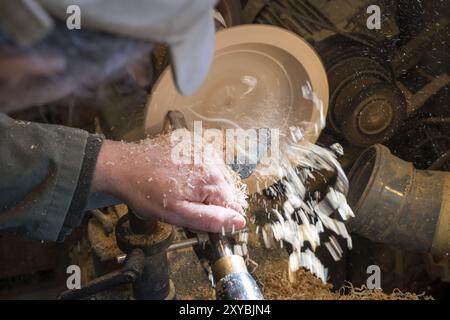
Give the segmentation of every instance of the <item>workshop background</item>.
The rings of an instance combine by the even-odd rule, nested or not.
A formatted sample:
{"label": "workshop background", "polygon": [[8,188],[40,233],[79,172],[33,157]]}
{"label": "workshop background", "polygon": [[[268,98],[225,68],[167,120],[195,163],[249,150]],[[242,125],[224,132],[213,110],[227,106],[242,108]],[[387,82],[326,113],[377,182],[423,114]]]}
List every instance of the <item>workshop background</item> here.
{"label": "workshop background", "polygon": [[[287,250],[265,249],[261,233],[249,232],[248,249],[255,266],[247,266],[266,299],[419,299],[431,297],[441,299],[450,297],[450,256],[420,241],[409,235],[419,233],[428,215],[449,215],[450,197],[450,2],[434,0],[426,1],[405,0],[389,1],[363,0],[294,0],[256,1],[222,0],[217,7],[216,29],[246,24],[274,25],[291,31],[305,39],[318,53],[325,67],[329,84],[329,102],[326,126],[317,141],[317,145],[330,146],[337,142],[343,146],[344,155],[338,159],[347,174],[351,171],[348,201],[353,210],[357,206],[363,217],[359,226],[352,226],[353,250],[345,250],[342,260],[335,262],[324,253],[322,262],[329,268],[329,284],[325,284],[303,270],[297,274],[297,283],[290,283],[287,268]],[[82,225],[63,243],[43,243],[0,234],[0,299],[54,299],[66,290],[67,266],[80,265],[83,286],[96,279],[105,282],[74,298],[105,299],[136,299],[127,273],[133,269],[131,258],[124,264],[124,253],[116,238],[115,226],[129,210],[121,204],[92,211],[86,215]],[[142,136],[150,92],[169,63],[167,48],[158,44],[149,55],[138,55],[131,66],[125,63],[129,57],[147,49],[146,44],[139,41],[115,39],[115,44],[103,38],[97,41],[95,34],[88,34],[86,41],[96,42],[97,47],[89,53],[96,56],[97,70],[104,68],[106,80],[99,86],[87,87],[78,95],[60,96],[65,88],[57,88],[45,93],[54,102],[45,104],[16,100],[6,112],[15,119],[65,125],[103,134],[111,139],[132,141]],[[165,298],[190,299],[216,299],[216,293],[208,276],[211,271],[201,240],[177,228],[167,241],[153,267],[169,269]],[[382,292],[364,289],[368,277],[367,268],[370,264],[380,266]],[[378,4],[382,13],[381,30],[367,29],[367,7]],[[368,183],[374,179],[387,187],[402,188],[407,196],[393,200],[389,194],[377,193],[377,185]],[[402,225],[393,224],[393,211],[406,222]],[[410,180],[403,186],[399,186],[397,176]],[[391,212],[379,203],[390,203],[394,207]],[[273,195],[267,192],[260,196],[270,201]],[[258,215],[258,208],[246,214]],[[122,66],[116,70],[110,70],[111,65]],[[112,52],[104,58],[102,52]]]}

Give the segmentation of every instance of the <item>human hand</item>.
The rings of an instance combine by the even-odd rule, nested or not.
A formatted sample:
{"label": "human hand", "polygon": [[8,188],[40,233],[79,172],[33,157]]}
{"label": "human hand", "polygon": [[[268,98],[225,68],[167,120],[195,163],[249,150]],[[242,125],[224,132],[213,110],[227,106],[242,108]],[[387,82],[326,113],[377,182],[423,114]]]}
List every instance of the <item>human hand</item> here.
{"label": "human hand", "polygon": [[97,163],[91,191],[96,192],[106,192],[122,200],[133,209],[135,213],[143,219],[153,217],[169,223],[202,231],[214,232],[229,231],[233,229],[239,230],[245,227],[244,210],[242,206],[242,201],[237,198],[238,191],[233,178],[222,160],[212,148],[206,148],[206,159],[211,159],[200,164],[176,164],[171,157],[171,145],[162,139],[152,140],[148,139],[140,143],[126,143],[106,140],[102,146]]}

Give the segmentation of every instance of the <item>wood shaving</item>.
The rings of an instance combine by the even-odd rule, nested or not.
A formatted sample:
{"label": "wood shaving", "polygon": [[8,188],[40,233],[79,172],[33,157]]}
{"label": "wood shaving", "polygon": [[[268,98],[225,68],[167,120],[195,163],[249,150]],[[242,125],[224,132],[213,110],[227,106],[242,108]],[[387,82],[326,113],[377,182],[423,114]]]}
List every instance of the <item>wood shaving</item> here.
{"label": "wood shaving", "polygon": [[[314,251],[321,245],[320,236],[326,229],[331,230],[336,236],[340,236],[346,239],[348,248],[352,247],[351,238],[343,222],[354,215],[346,200],[346,195],[348,191],[348,180],[335,155],[344,153],[342,147],[334,145],[329,149],[311,143],[305,138],[313,134],[317,136],[318,130],[324,129],[325,121],[322,102],[314,93],[311,86],[308,82],[302,89],[304,98],[312,101],[314,106],[321,113],[317,123],[303,122],[298,126],[290,128],[290,138],[284,139],[280,146],[281,159],[264,168],[264,172],[256,170],[254,174],[261,179],[268,174],[279,177],[281,186],[282,210],[278,211],[276,206],[265,211],[272,211],[277,219],[271,223],[273,238],[283,246],[283,241],[292,245],[293,251],[289,259],[290,272],[294,273],[302,267],[307,268],[325,283],[328,279],[327,270],[314,255]],[[317,193],[311,197],[306,187],[307,180],[313,178],[312,172],[323,170],[335,172],[337,176],[335,186],[329,186],[327,192],[322,196]],[[333,237],[325,244],[334,260],[339,260],[342,255],[342,249],[336,245]],[[267,230],[263,230],[263,238],[267,249],[271,247]],[[339,213],[340,220],[334,218],[333,213]]]}
{"label": "wood shaving", "polygon": [[296,271],[293,277],[294,279],[289,280],[289,273],[284,260],[267,262],[256,270],[254,274],[260,283],[265,299],[272,300],[425,300],[433,299],[432,297],[421,294],[408,293],[404,293],[399,290],[394,290],[391,294],[385,293],[380,289],[370,290],[365,287],[357,288],[347,282],[340,290],[332,291],[333,287],[331,284],[323,282],[309,272],[303,269]]}

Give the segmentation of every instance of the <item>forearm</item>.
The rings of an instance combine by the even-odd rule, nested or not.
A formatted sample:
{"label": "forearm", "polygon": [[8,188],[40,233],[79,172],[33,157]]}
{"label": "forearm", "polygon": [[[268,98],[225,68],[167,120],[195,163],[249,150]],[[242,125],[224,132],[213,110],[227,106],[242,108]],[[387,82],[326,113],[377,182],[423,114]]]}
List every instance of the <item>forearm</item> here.
{"label": "forearm", "polygon": [[129,150],[129,144],[122,142],[109,140],[105,140],[100,150],[96,164],[91,186],[91,192],[100,192],[109,194],[118,198],[122,198],[123,200],[124,194],[123,189],[126,182],[126,172],[129,166],[132,155]]}
{"label": "forearm", "polygon": [[[120,141],[105,140],[102,145],[96,164],[91,186],[91,192],[99,192],[108,194],[127,203],[130,199],[132,195],[137,193],[147,185],[150,177],[151,180],[155,170],[157,170],[164,153],[160,150],[153,149],[153,140],[147,139],[144,145],[140,143],[128,143]],[[155,178],[154,183],[158,183]]]}
{"label": "forearm", "polygon": [[111,193],[110,187],[114,182],[114,172],[113,167],[116,153],[115,149],[112,145],[116,144],[116,142],[108,140],[105,140],[101,148],[99,153],[93,178],[91,188],[91,192],[102,192]]}

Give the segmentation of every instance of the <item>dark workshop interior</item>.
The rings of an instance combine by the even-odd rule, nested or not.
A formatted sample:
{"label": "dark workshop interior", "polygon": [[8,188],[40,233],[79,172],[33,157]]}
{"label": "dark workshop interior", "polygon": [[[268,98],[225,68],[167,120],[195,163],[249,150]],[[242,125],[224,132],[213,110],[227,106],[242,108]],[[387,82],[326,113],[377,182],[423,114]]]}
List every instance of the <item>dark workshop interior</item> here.
{"label": "dark workshop interior", "polygon": [[[0,300],[396,300],[445,300],[450,298],[450,0],[250,0],[110,1],[0,0]],[[187,136],[189,144],[179,155],[194,152],[193,161],[174,163],[174,143]],[[196,163],[198,149],[205,163]]]}

